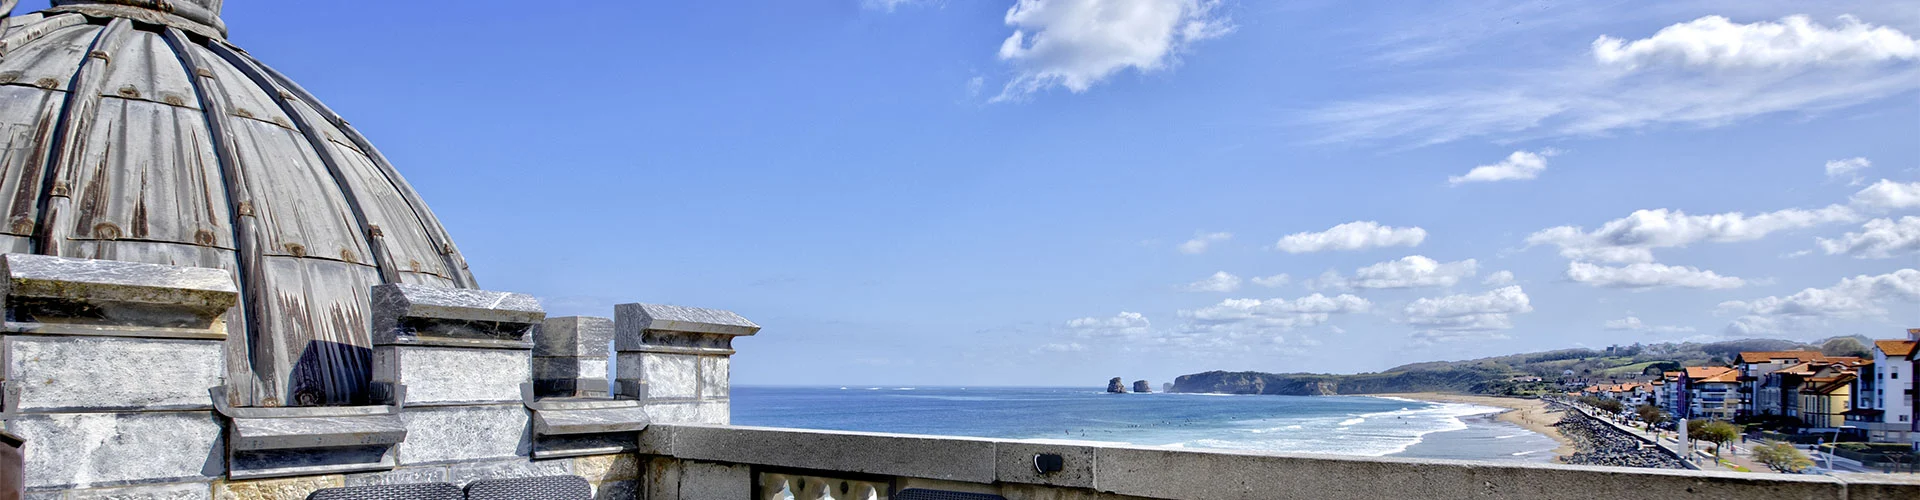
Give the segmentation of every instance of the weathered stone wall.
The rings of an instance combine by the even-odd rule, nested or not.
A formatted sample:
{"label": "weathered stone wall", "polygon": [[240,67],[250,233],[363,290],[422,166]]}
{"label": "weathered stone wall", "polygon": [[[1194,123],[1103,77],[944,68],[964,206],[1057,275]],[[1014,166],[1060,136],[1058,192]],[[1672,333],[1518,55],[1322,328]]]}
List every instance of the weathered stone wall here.
{"label": "weathered stone wall", "polygon": [[[758,327],[725,311],[660,306],[623,305],[631,324],[629,386],[656,389],[662,396],[649,401],[610,399],[605,379],[615,320],[578,316],[548,321],[530,296],[385,284],[372,290],[372,378],[376,401],[361,407],[233,408],[213,398],[225,395],[224,325],[217,316],[238,297],[225,271],[125,263],[8,255],[0,263],[9,272],[2,295],[10,305],[33,303],[34,322],[8,321],[0,335],[0,368],[4,429],[25,439],[26,487],[29,499],[301,499],[322,488],[420,482],[468,483],[479,480],[568,474],[582,476],[593,485],[595,498],[637,498],[641,475],[637,431],[652,413],[664,421],[727,423],[730,338],[754,333]],[[99,296],[138,302],[143,315],[67,320],[51,313],[90,310],[49,300],[85,302]],[[181,328],[179,318],[196,315],[206,321]],[[169,324],[142,324],[151,317]]]}

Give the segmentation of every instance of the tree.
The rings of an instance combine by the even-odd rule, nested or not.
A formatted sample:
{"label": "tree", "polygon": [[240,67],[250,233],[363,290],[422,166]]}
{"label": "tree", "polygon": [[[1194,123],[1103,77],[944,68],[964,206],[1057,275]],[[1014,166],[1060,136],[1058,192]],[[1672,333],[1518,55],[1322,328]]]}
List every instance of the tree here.
{"label": "tree", "polygon": [[1668,420],[1668,415],[1658,407],[1650,405],[1642,405],[1636,408],[1636,415],[1649,429],[1654,426],[1664,422]]}
{"label": "tree", "polygon": [[1827,340],[1821,344],[1820,350],[1822,354],[1829,356],[1846,356],[1872,358],[1871,352],[1862,341],[1854,337],[1835,337]]}
{"label": "tree", "polygon": [[1698,419],[1688,421],[1688,438],[1692,440],[1710,442],[1716,445],[1715,454],[1718,455],[1719,447],[1738,438],[1740,431],[1739,427],[1727,422]]}
{"label": "tree", "polygon": [[1770,441],[1765,444],[1753,449],[1753,455],[1755,460],[1778,472],[1797,473],[1815,464],[1806,454],[1789,443],[1778,441]]}

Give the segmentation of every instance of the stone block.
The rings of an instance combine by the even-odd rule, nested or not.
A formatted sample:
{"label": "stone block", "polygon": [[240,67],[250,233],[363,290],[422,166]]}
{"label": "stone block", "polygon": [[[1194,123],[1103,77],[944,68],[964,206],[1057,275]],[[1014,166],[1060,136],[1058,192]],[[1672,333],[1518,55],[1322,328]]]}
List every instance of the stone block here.
{"label": "stone block", "polygon": [[70,500],[206,500],[212,497],[213,486],[211,482],[195,482],[191,483],[180,483],[145,485],[111,488],[85,489],[68,491],[65,499]]}
{"label": "stone block", "polygon": [[389,445],[401,442],[407,433],[398,415],[361,415],[357,416],[330,416],[271,418],[231,418],[230,443],[235,450],[292,449],[350,446]]}
{"label": "stone block", "polygon": [[448,482],[448,466],[427,466],[425,467],[403,467],[385,471],[351,474],[344,476],[344,487],[422,483]]}
{"label": "stone block", "polygon": [[208,411],[48,414],[27,414],[8,416],[6,429],[25,440],[26,486],[30,489],[84,488],[150,482],[180,482],[212,480],[226,473],[225,448],[220,422]]}
{"label": "stone block", "polygon": [[760,329],[758,325],[731,311],[670,305],[632,303],[616,305],[616,339],[639,339],[642,331],[653,330],[695,333],[709,333],[734,336],[753,335]]}
{"label": "stone block", "polygon": [[393,445],[363,445],[314,448],[243,450],[233,450],[229,456],[230,478],[247,480],[268,478],[324,475],[389,469],[395,466],[397,462]]}
{"label": "stone block", "polygon": [[728,398],[730,393],[730,359],[724,356],[701,356],[698,361],[700,382],[698,398],[707,399],[721,399]]}
{"label": "stone block", "polygon": [[698,396],[697,357],[692,355],[651,353],[622,353],[616,367],[620,373],[618,379],[644,381],[649,399],[660,398],[677,398],[690,399]]}
{"label": "stone block", "polygon": [[524,460],[531,452],[531,432],[528,411],[520,404],[503,405],[409,408],[401,414],[408,431],[407,439],[399,445],[400,464],[404,466],[519,457]]}
{"label": "stone block", "polygon": [[216,316],[223,313],[238,301],[238,289],[230,273],[219,269],[22,254],[6,254],[0,258],[6,278],[4,294],[11,302],[17,298],[35,298],[68,300],[86,303],[115,303],[178,306],[204,311]]}
{"label": "stone block", "polygon": [[642,430],[651,420],[643,407],[636,405],[625,407],[617,407],[539,410],[534,413],[534,432],[539,435],[553,435],[627,432]]}
{"label": "stone block", "polygon": [[[995,441],[986,439],[856,432],[823,431],[710,425],[672,425],[671,438],[671,456],[693,460],[924,478],[990,484],[996,478]],[[1189,494],[1164,498],[1191,498]]]}
{"label": "stone block", "polygon": [[385,384],[404,384],[406,388],[406,406],[508,402],[520,401],[520,384],[531,381],[529,352],[525,350],[414,346],[377,346],[373,351],[374,381]]}
{"label": "stone block", "polygon": [[344,486],[343,476],[336,475],[270,479],[217,483],[214,487],[214,499],[219,500],[261,500],[304,499],[317,490]]}
{"label": "stone block", "polygon": [[557,458],[564,458],[588,456],[600,456],[608,454],[630,453],[637,449],[634,432],[619,432],[613,433],[535,436],[533,457],[541,460]]}
{"label": "stone block", "polygon": [[644,304],[623,304],[616,306],[615,331],[615,351],[635,351],[722,354],[732,354],[731,342],[734,337],[755,334],[760,327],[731,312],[719,310]]}
{"label": "stone block", "polygon": [[[1076,442],[1041,440],[1004,441],[997,444],[995,464],[997,480],[1001,482],[1084,488],[1094,488],[1094,464],[1096,444]],[[1040,454],[1057,454],[1063,458],[1063,467],[1061,471],[1045,474],[1038,473],[1035,456]]]}
{"label": "stone block", "polygon": [[629,453],[578,457],[573,459],[573,473],[582,477],[593,483],[599,483],[637,479],[639,475],[639,457]]}
{"label": "stone block", "polygon": [[373,286],[371,293],[372,338],[375,345],[449,343],[460,345],[512,347],[529,346],[529,335],[546,315],[534,297],[525,294],[469,289],[459,289],[396,283]]}
{"label": "stone block", "polygon": [[463,486],[474,481],[481,480],[510,479],[518,478],[573,474],[572,462],[566,459],[548,460],[531,460],[521,458],[516,460],[478,461],[452,464],[449,468],[448,481]]}
{"label": "stone block", "polygon": [[606,379],[608,374],[608,359],[604,357],[541,357],[537,356],[532,359],[532,378],[539,380],[570,379]]}
{"label": "stone block", "polygon": [[682,461],[674,458],[666,457],[647,457],[644,462],[645,468],[640,486],[645,494],[639,498],[654,499],[682,499],[680,487],[682,466]]}
{"label": "stone block", "polygon": [[651,423],[678,423],[724,425],[730,423],[730,402],[726,400],[707,400],[703,401],[655,402],[646,403],[645,408]]}
{"label": "stone block", "polygon": [[750,498],[753,484],[750,468],[746,465],[710,463],[694,461],[684,463],[681,475],[680,493],[686,498],[716,499],[731,498]]}
{"label": "stone block", "polygon": [[19,390],[15,411],[138,410],[211,409],[208,388],[224,385],[224,345],[218,340],[175,340],[105,337],[12,335],[1,338],[6,354],[5,378]]}
{"label": "stone block", "polygon": [[534,356],[575,357],[605,357],[610,355],[610,345],[613,340],[614,324],[613,319],[585,316],[570,316],[546,319],[534,334]]}
{"label": "stone block", "polygon": [[631,500],[640,498],[640,482],[636,480],[624,480],[593,484],[593,500]]}

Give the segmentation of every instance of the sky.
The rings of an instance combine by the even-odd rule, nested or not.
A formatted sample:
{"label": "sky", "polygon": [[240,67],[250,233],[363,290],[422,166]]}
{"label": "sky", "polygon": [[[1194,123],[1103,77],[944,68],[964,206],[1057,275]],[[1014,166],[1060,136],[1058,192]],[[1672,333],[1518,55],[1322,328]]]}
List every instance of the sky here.
{"label": "sky", "polygon": [[735,310],[764,329],[737,341],[732,376],[739,385],[1099,385],[1114,376],[1158,382],[1207,369],[1360,373],[1412,362],[1616,344],[1749,338],[1900,337],[1920,314],[1920,2],[1273,2],[1237,0],[846,0],[698,2],[474,2],[227,2],[229,40],[301,83],[366,134],[423,195],[462,249],[483,288],[537,295],[551,315],[611,315],[614,303],[648,302]]}

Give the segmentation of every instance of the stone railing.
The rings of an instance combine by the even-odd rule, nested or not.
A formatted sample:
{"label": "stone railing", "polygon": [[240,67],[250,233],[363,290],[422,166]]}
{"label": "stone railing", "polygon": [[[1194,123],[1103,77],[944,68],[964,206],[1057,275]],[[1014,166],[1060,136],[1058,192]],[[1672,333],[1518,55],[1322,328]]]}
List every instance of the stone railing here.
{"label": "stone railing", "polygon": [[1920,499],[1920,478],[1880,475],[1825,476],[1708,472],[1541,464],[1207,451],[1054,440],[1009,440],[693,424],[655,424],[640,434],[643,499],[782,498],[829,499],[954,498],[1073,499],[1163,498],[1168,499],[1281,499],[1482,498],[1599,500],[1619,498],[1758,499]]}

